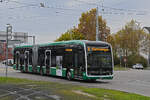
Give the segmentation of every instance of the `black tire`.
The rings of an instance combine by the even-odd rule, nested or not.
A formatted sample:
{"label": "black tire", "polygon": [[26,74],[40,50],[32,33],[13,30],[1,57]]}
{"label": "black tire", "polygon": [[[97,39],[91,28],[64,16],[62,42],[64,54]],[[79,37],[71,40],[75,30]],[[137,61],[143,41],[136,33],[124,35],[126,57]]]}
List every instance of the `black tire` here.
{"label": "black tire", "polygon": [[90,82],[96,82],[96,79],[91,79]]}
{"label": "black tire", "polygon": [[72,80],[71,72],[69,70],[67,73],[67,78],[68,80]]}

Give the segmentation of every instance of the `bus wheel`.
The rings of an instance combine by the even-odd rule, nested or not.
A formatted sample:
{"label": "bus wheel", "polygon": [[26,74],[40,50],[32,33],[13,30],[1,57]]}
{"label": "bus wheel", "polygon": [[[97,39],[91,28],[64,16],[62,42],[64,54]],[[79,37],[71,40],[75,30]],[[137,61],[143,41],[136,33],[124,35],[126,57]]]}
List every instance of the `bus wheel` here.
{"label": "bus wheel", "polygon": [[96,79],[91,79],[90,82],[96,82]]}
{"label": "bus wheel", "polygon": [[67,79],[70,80],[72,79],[71,74],[71,72],[69,70],[67,73]]}

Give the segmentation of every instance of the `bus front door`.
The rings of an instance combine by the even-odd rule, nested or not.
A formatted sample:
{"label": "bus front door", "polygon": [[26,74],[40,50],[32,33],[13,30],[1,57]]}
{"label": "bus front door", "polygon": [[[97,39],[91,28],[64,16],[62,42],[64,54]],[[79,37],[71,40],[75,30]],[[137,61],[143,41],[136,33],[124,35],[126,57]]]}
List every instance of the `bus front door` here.
{"label": "bus front door", "polygon": [[49,75],[50,73],[51,61],[51,50],[46,50],[45,53],[45,62],[46,70],[46,74]]}
{"label": "bus front door", "polygon": [[62,67],[63,57],[61,56],[56,56],[56,75],[58,76],[62,76]]}
{"label": "bus front door", "polygon": [[77,53],[75,53],[74,56],[74,62],[75,66],[74,64],[75,68],[75,75],[78,79],[79,78],[82,76],[82,67],[79,63],[79,58],[78,60],[79,56],[82,57]]}

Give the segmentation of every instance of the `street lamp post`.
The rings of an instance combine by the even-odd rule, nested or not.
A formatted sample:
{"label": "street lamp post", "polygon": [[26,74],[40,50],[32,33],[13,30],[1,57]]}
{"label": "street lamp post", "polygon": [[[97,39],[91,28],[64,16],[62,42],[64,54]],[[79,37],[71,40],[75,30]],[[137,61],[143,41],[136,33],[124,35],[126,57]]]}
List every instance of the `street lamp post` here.
{"label": "street lamp post", "polygon": [[33,44],[35,47],[35,36],[33,36]]}
{"label": "street lamp post", "polygon": [[[9,35],[12,37],[13,36],[12,33],[12,26],[9,24],[7,24],[6,27],[6,70],[5,74],[7,78],[8,74],[8,47],[9,37],[8,39]],[[28,36],[26,37],[31,37],[33,40],[33,45],[35,48],[35,36]],[[9,34],[9,33],[10,33],[11,34]]]}
{"label": "street lamp post", "polygon": [[96,12],[96,41],[99,41],[99,28],[98,15],[98,7],[97,5]]}
{"label": "street lamp post", "polygon": [[6,74],[5,72],[7,78],[8,68],[8,39],[9,33],[12,33],[12,26],[9,24],[7,24],[6,29]]}

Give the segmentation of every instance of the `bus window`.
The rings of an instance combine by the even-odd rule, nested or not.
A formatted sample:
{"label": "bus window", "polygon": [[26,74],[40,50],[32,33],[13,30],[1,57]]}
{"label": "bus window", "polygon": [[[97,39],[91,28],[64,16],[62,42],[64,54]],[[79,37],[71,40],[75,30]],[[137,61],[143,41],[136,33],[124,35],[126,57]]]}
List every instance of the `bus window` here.
{"label": "bus window", "polygon": [[77,54],[79,55],[78,58],[78,66],[84,66],[84,57],[85,57],[82,51],[81,51]]}
{"label": "bus window", "polygon": [[56,56],[53,56],[52,54],[51,61],[51,66],[55,67],[56,65]]}
{"label": "bus window", "polygon": [[78,67],[78,54],[76,52],[74,56],[75,58],[74,57],[75,65],[73,66]]}
{"label": "bus window", "polygon": [[73,65],[73,57],[72,52],[70,55],[69,53],[65,55],[65,67],[72,67]]}
{"label": "bus window", "polygon": [[51,50],[46,50],[45,55],[45,65],[47,66],[51,66]]}
{"label": "bus window", "polygon": [[44,59],[45,61],[44,57],[45,58],[44,54],[40,54],[38,58],[38,65],[40,66],[44,66]]}
{"label": "bus window", "polygon": [[32,51],[30,51],[29,54],[29,65],[32,65]]}
{"label": "bus window", "polygon": [[24,63],[24,54],[20,54],[20,64],[23,65]]}

